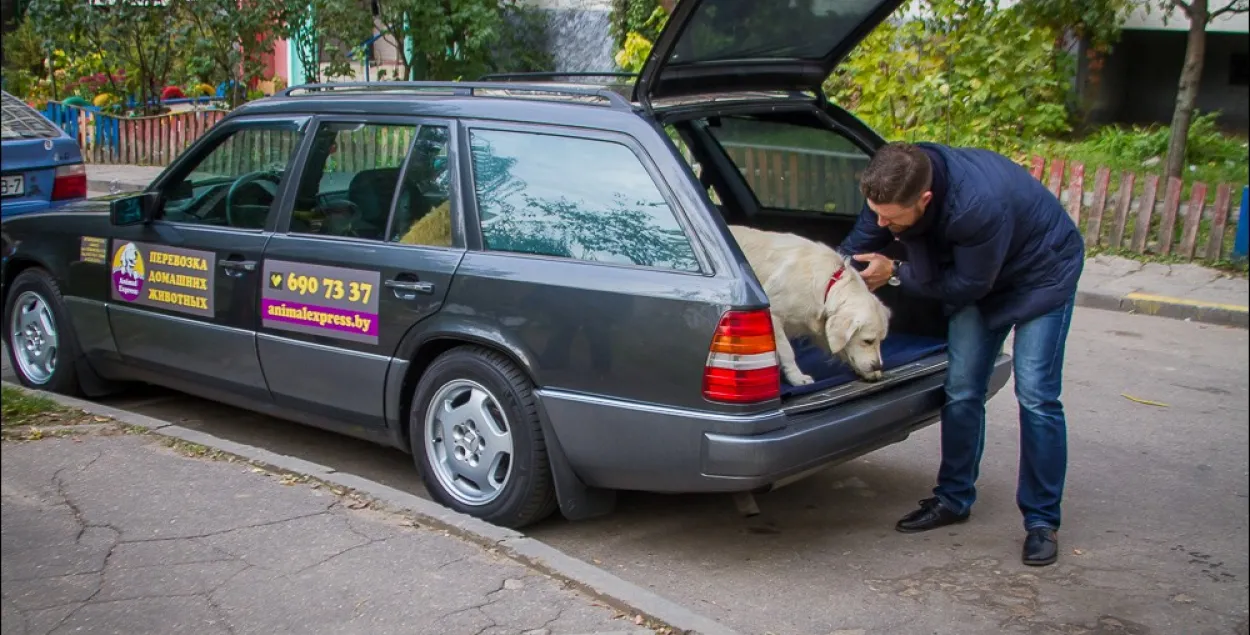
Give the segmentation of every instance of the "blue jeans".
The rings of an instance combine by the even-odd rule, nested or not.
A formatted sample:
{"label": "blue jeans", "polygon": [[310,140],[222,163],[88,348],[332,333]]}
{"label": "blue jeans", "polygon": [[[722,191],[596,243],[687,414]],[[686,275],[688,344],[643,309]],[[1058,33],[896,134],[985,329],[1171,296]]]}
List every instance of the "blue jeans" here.
{"label": "blue jeans", "polygon": [[[1058,530],[1061,522],[1060,506],[1066,477],[1067,453],[1065,416],[1060,399],[1065,346],[1075,298],[1056,310],[1015,326],[1013,362],[1020,421],[1020,448],[1017,501],[1026,529],[1043,526]],[[946,402],[941,415],[941,462],[935,494],[949,509],[961,515],[968,512],[976,499],[975,485],[984,448],[988,386],[994,363],[1011,328],[988,331],[976,307],[966,307],[950,318]]]}

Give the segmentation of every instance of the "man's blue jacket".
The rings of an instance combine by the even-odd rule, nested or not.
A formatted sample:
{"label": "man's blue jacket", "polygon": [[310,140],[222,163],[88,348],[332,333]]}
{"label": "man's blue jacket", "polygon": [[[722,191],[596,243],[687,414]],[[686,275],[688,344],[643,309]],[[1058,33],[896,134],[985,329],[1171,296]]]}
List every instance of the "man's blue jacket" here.
{"label": "man's blue jacket", "polygon": [[1085,259],[1084,241],[1077,227],[1057,199],[1040,181],[1009,159],[992,151],[919,143],[935,161],[934,198],[919,222],[896,236],[888,229],[878,225],[877,217],[866,205],[852,230],[838,249],[848,255],[879,252],[896,239],[907,247],[907,259],[898,273],[903,291],[944,301],[948,313],[975,303],[988,329],[996,330],[1030,320],[1062,306],[1074,297]]}

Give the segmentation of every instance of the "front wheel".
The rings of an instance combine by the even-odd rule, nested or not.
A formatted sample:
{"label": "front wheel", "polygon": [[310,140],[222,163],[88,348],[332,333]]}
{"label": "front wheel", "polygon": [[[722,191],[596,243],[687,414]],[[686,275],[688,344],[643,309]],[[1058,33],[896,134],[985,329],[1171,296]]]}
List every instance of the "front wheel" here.
{"label": "front wheel", "polygon": [[77,346],[58,286],[52,276],[42,269],[30,268],[20,273],[9,286],[4,313],[6,342],[11,365],[21,384],[29,388],[71,395],[81,394],[73,362],[77,357]]}
{"label": "front wheel", "polygon": [[444,353],[429,366],[415,388],[409,420],[412,451],[425,486],[435,500],[448,507],[499,525],[517,528],[542,520],[556,510],[556,499],[543,435],[530,380],[509,359],[495,351],[468,345]]}

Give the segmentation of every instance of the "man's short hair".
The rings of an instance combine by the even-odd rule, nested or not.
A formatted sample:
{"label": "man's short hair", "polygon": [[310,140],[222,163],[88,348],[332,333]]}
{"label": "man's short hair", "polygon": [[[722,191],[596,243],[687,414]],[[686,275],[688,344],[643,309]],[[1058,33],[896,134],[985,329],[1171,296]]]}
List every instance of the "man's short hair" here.
{"label": "man's short hair", "polygon": [[916,202],[923,193],[929,190],[932,184],[932,166],[929,157],[916,145],[900,142],[886,144],[874,154],[860,178],[861,193],[873,203],[892,205],[910,205]]}

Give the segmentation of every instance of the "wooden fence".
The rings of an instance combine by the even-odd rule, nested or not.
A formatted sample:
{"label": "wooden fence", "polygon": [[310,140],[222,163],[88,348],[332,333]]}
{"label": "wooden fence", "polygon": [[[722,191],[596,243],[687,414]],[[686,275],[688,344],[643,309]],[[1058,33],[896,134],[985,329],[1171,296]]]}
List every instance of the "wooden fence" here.
{"label": "wooden fence", "polygon": [[[227,111],[212,109],[198,110],[147,117],[124,118],[102,113],[96,108],[49,102],[45,115],[78,141],[88,163],[157,166],[167,166],[201,136],[226,116]],[[416,126],[369,126],[359,131],[339,133],[339,146],[327,168],[328,172],[354,172],[368,168],[398,167],[406,155]],[[201,170],[222,174],[240,174],[288,158],[298,137],[298,133],[272,130],[245,130],[229,140],[210,157]]]}
{"label": "wooden fence", "polygon": [[[1230,215],[1236,189],[1246,189],[1246,184],[1223,183],[1213,186],[1197,180],[1188,184],[1173,176],[1165,180],[1156,174],[1139,175],[1131,170],[1115,175],[1105,166],[1094,167],[1092,190],[1087,192],[1087,167],[1079,162],[1066,163],[1064,159],[1051,159],[1048,165],[1044,157],[1033,157],[1029,163],[1030,172],[1063,202],[1069,214],[1084,234],[1088,248],[1175,257],[1185,261],[1201,260],[1211,262],[1225,260],[1231,253],[1237,220]],[[1113,189],[1112,178],[1118,175],[1118,183]]]}
{"label": "wooden fence", "polygon": [[123,164],[153,166],[167,166],[211,127],[224,118],[227,112],[214,109],[196,110],[146,117],[119,117],[101,112],[97,108],[67,105],[57,102],[49,102],[44,114],[77,140],[87,162],[102,164]]}
{"label": "wooden fence", "polygon": [[[1108,167],[1094,167],[1091,180],[1084,164],[1034,156],[1025,166],[1057,196],[1085,236],[1088,248],[1215,262],[1227,259],[1233,246],[1236,217],[1230,217],[1230,208],[1246,184],[1222,183],[1214,186],[1201,182],[1186,183],[1175,177],[1164,182],[1157,174],[1138,175],[1130,170],[1114,176]],[[845,214],[858,214],[864,203],[858,187],[858,175],[869,161],[867,155],[835,152],[797,151],[789,148],[730,146],[726,148],[762,204],[766,207]]]}
{"label": "wooden fence", "polygon": [[858,186],[858,175],[867,165],[869,157],[861,153],[803,150],[780,147],[763,147],[724,143],[725,150],[743,173],[745,179],[764,207],[843,214],[858,214],[864,205]]}

